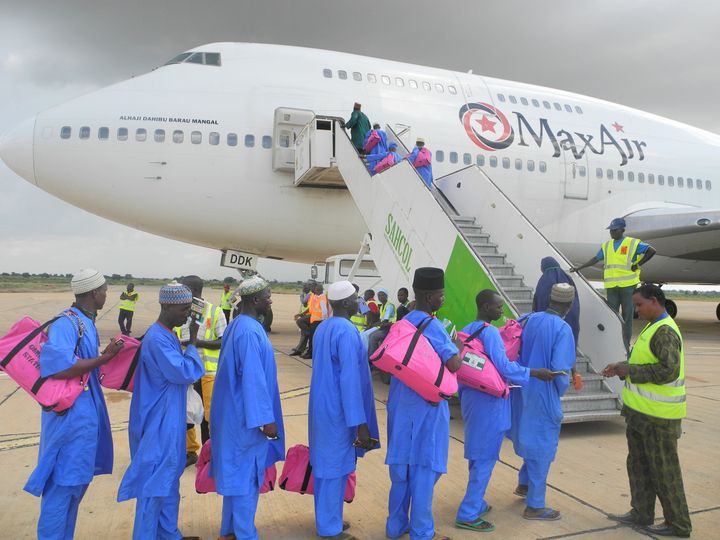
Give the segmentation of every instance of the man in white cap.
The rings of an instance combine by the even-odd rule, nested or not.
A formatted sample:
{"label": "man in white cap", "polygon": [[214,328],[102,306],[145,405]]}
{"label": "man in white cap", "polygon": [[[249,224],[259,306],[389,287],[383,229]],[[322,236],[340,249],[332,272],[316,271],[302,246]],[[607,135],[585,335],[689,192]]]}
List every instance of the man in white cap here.
{"label": "man in white cap", "polygon": [[422,179],[428,188],[431,188],[433,179],[432,170],[432,163],[431,153],[425,146],[425,142],[423,138],[418,137],[416,141],[416,145],[409,155],[405,157],[415,169]]}
{"label": "man in white cap", "polygon": [[272,303],[269,284],[258,275],[242,281],[237,291],[241,298],[241,311],[231,322],[224,335],[210,413],[212,452],[210,475],[215,479],[218,493],[224,497],[220,533],[222,539],[258,539],[258,532],[254,522],[260,488],[263,483],[265,469],[284,458],[284,431],[274,351],[259,318],[267,313]]}
{"label": "man in white cap", "polygon": [[349,474],[355,471],[357,458],[363,456],[366,451],[380,447],[373,390],[366,349],[357,330],[349,318],[358,311],[358,298],[354,286],[348,281],[340,281],[329,285],[328,296],[334,315],[319,325],[314,337],[315,342],[310,389],[308,422],[310,457],[314,478],[314,497],[317,533],[320,537],[347,540],[355,537],[343,531],[350,525],[342,523],[343,497]]}
{"label": "man in white cap", "polygon": [[556,454],[563,414],[560,399],[569,386],[569,374],[576,360],[574,339],[571,328],[563,319],[571,308],[575,295],[574,287],[566,283],[557,283],[551,288],[550,303],[546,311],[532,313],[527,319],[522,336],[523,346],[518,360],[519,364],[532,370],[546,368],[556,375],[550,384],[532,377],[519,391],[515,390],[512,399],[512,423],[510,437],[513,441],[516,454],[523,458],[523,465],[519,473],[519,482],[514,494],[527,498],[523,518],[535,520],[560,520],[560,512],[545,505],[546,482],[551,464]]}
{"label": "man in white cap", "polygon": [[97,312],[105,304],[107,288],[103,275],[93,269],[83,269],[72,277],[71,288],[75,296],[75,302],[62,316],[50,326],[49,337],[40,354],[40,376],[61,379],[71,379],[86,375],[86,391],[79,395],[72,407],[60,414],[50,411],[42,411],[38,464],[23,489],[36,496],[42,496],[41,507],[36,536],[41,540],[73,538],[79,505],[93,476],[112,473],[113,449],[109,418],[96,368],[110,361],[122,349],[122,342],[113,342],[98,356],[99,339],[95,323]]}
{"label": "man in white cap", "polygon": [[178,528],[179,496],[179,481],[185,466],[185,444],[187,387],[204,374],[204,368],[196,346],[198,323],[191,323],[189,330],[189,341],[183,353],[179,339],[172,329],[185,321],[190,314],[192,299],[190,288],[174,282],[160,288],[159,299],[161,310],[157,322],[152,325],[143,338],[130,409],[129,436],[131,462],[122,479],[118,494],[118,502],[133,498],[137,499],[132,540],[198,538],[200,537],[183,537]]}

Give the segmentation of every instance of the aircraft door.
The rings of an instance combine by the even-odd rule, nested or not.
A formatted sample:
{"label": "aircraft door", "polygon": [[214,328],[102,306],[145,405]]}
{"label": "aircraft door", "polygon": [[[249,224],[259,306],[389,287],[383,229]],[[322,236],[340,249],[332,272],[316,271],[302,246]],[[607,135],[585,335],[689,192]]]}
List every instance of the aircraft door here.
{"label": "aircraft door", "polygon": [[589,171],[587,158],[585,155],[579,159],[575,157],[570,149],[563,149],[563,159],[565,172],[564,183],[564,198],[568,199],[587,200],[589,192]]}
{"label": "aircraft door", "polygon": [[302,130],[315,116],[314,112],[310,110],[282,107],[278,107],[274,112],[273,135],[273,141],[274,141],[272,153],[274,171],[295,172],[295,141],[298,135]]}

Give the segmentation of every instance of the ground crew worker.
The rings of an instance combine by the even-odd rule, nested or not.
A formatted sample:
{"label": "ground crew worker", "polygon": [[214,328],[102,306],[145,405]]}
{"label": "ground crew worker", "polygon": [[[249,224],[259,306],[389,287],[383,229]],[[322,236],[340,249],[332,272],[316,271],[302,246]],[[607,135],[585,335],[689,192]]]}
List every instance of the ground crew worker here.
{"label": "ground crew worker", "polygon": [[98,356],[99,339],[95,323],[96,314],[106,302],[107,286],[103,275],[94,269],[84,269],[73,276],[70,284],[75,300],[71,308],[50,326],[48,339],[40,353],[40,376],[58,379],[70,379],[88,374],[87,391],[81,392],[72,406],[63,415],[50,411],[41,411],[40,443],[37,466],[28,479],[23,490],[42,499],[37,527],[37,539],[42,540],[73,539],[79,505],[94,475],[111,474],[113,463],[113,445],[107,408],[96,369],[111,360],[122,348],[122,343],[111,342]]}
{"label": "ground crew worker", "polygon": [[188,385],[202,376],[204,370],[201,359],[195,346],[199,325],[194,321],[189,325],[188,340],[184,353],[178,338],[170,329],[183,323],[189,315],[193,296],[187,287],[178,283],[172,283],[161,288],[159,294],[161,309],[157,322],[152,325],[144,337],[136,373],[131,403],[128,429],[131,461],[122,479],[118,492],[118,502],[137,498],[132,540],[196,538],[182,535],[178,529],[178,517],[180,498],[179,483],[184,467],[182,456]]}
{"label": "ground crew worker", "polygon": [[[204,408],[204,417],[201,426],[201,440],[203,445],[210,437],[209,424],[211,400],[220,351],[221,342],[227,323],[221,309],[206,301],[202,317],[198,321],[200,329],[196,346],[203,362],[205,372],[201,379],[194,384],[196,390],[202,399]],[[196,462],[200,444],[197,440],[194,425],[189,425],[187,436],[187,466]],[[193,275],[183,277],[178,281],[190,289],[194,298],[203,300],[202,296],[204,283],[200,277]],[[182,344],[186,343],[189,338],[189,330],[190,320],[175,330]]]}
{"label": "ground crew worker", "polygon": [[359,335],[348,318],[358,310],[357,294],[350,281],[339,281],[329,286],[328,295],[334,315],[319,325],[314,337],[314,357],[310,387],[308,418],[310,461],[314,478],[314,500],[317,534],[322,538],[349,540],[356,537],[343,531],[350,525],[343,522],[343,497],[349,475],[355,471],[357,459],[368,451],[379,447],[379,436],[372,383],[366,350]]}
{"label": "ground crew worker", "polygon": [[370,131],[371,127],[369,119],[361,110],[361,104],[356,102],[354,105],[350,119],[345,123],[344,127],[351,130],[351,140],[353,145],[359,153],[363,153],[363,145],[366,134]]}
{"label": "ground crew worker", "polygon": [[585,263],[570,270],[576,272],[604,260],[604,286],[606,290],[608,305],[617,313],[622,307],[623,331],[623,340],[627,351],[632,333],[632,326],[634,310],[632,298],[635,287],[640,281],[640,266],[644,265],[656,254],[656,250],[649,245],[635,238],[624,236],[626,224],[624,218],[614,218],[607,228],[610,232],[611,239],[604,243],[596,255]]}
{"label": "ground crew worker", "polygon": [[[651,284],[642,284],[632,295],[639,318],[649,322],[637,338],[628,361],[608,365],[601,373],[607,377],[618,376],[625,380],[622,396],[628,446],[627,469],[631,494],[631,510],[624,515],[609,515],[610,519],[626,524],[643,527],[650,535],[689,537],[692,529],[677,451],[677,442],[682,433],[681,421],[686,415],[686,400],[683,341],[679,328],[665,310],[665,296],[660,288]],[[656,496],[661,502],[665,522],[653,526]]]}
{"label": "ground crew worker", "polygon": [[304,353],[309,340],[310,324],[310,316],[308,306],[309,299],[312,294],[312,290],[315,282],[312,280],[304,282],[300,298],[300,309],[299,313],[295,315],[295,321],[300,331],[300,339],[296,347],[288,354],[291,356],[298,356]]}
{"label": "ground crew worker", "polygon": [[385,131],[380,128],[380,123],[374,123],[372,128],[365,136],[363,144],[363,148],[366,158],[367,168],[373,175],[375,166],[385,157],[388,151],[387,139],[387,135]]}
{"label": "ground crew worker", "polygon": [[118,323],[122,334],[130,336],[131,332],[132,321],[136,304],[139,299],[139,293],[135,292],[133,283],[128,283],[125,291],[121,293],[120,297],[121,301],[119,307]]}
{"label": "ground crew worker", "polygon": [[406,314],[410,312],[412,308],[409,299],[409,292],[407,288],[401,287],[397,292],[398,305],[397,310],[397,320],[402,320]]}
{"label": "ground crew worker", "polygon": [[379,321],[366,331],[368,347],[368,354],[371,355],[375,352],[387,335],[390,329],[391,325],[397,321],[397,310],[394,304],[389,301],[389,294],[388,290],[384,288],[379,288],[377,294],[379,302],[378,304],[379,310]]}
{"label": "ground crew worker", "polygon": [[[360,333],[367,329],[367,324],[366,315],[369,311],[367,305],[362,297],[357,297],[358,307],[358,311],[350,317],[350,320]],[[356,284],[352,284],[356,292],[356,297],[359,292],[359,286]]]}
{"label": "ground crew worker", "polygon": [[412,151],[405,157],[415,169],[422,179],[428,188],[431,188],[433,179],[431,162],[432,160],[430,151],[425,146],[424,138],[417,138],[416,145]]}
{"label": "ground crew worker", "polygon": [[314,283],[313,293],[308,300],[308,308],[310,316],[310,321],[308,341],[308,349],[300,358],[307,359],[312,358],[313,348],[313,337],[315,331],[321,322],[329,317],[329,307],[322,283]]}
{"label": "ground crew worker", "polygon": [[226,320],[226,324],[230,322],[231,314],[233,308],[232,303],[233,292],[230,289],[230,283],[224,283],[223,288],[223,292],[221,296],[220,307],[224,314]]}

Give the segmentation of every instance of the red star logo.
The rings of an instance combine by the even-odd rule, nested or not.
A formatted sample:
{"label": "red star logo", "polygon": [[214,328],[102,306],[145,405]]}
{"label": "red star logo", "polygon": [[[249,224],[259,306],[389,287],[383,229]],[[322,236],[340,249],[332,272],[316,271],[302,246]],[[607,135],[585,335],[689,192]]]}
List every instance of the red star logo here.
{"label": "red star logo", "polygon": [[616,132],[620,132],[624,133],[624,126],[623,126],[616,122],[615,121],[612,125],[612,127],[614,127],[616,131]]}
{"label": "red star logo", "polygon": [[491,131],[491,132],[495,133],[495,126],[497,122],[492,121],[485,115],[483,115],[482,119],[477,121],[480,125],[483,133],[487,131]]}

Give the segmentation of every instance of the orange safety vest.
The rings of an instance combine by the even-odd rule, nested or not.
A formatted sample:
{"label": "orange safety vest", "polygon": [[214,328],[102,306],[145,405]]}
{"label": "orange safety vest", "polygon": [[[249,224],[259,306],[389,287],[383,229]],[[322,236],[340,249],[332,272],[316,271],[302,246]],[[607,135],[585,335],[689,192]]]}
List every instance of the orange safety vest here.
{"label": "orange safety vest", "polygon": [[310,323],[322,321],[327,318],[327,298],[325,294],[317,295],[312,293],[308,301],[308,310],[310,314]]}

